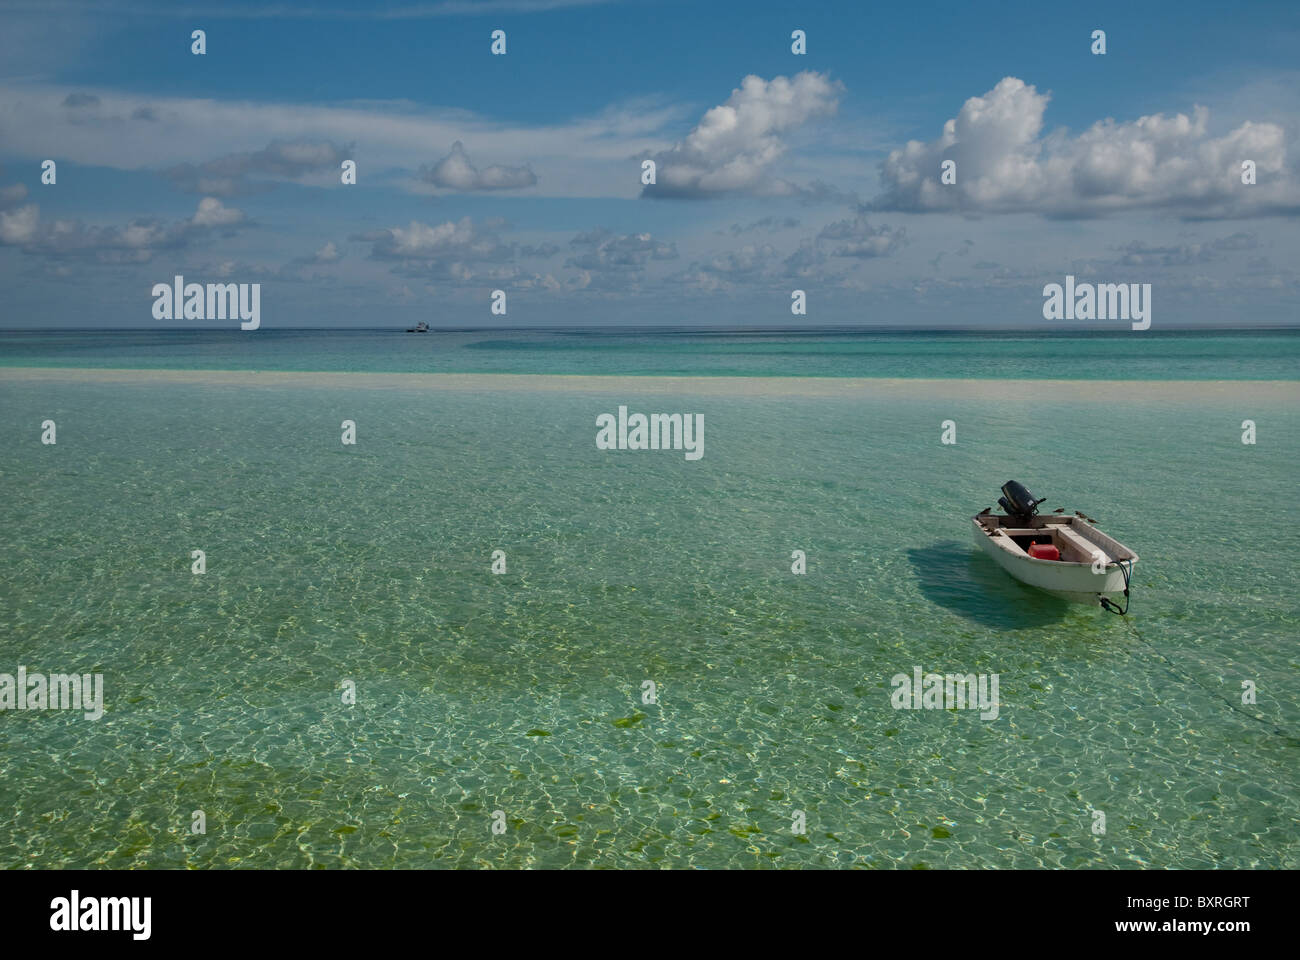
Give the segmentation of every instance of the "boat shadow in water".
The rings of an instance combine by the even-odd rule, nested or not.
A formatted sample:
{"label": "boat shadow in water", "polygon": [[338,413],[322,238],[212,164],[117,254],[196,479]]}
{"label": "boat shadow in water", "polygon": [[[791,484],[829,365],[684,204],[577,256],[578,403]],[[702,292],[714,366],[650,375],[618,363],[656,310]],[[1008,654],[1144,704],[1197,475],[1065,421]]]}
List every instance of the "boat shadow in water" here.
{"label": "boat shadow in water", "polygon": [[972,547],[957,541],[943,541],[927,547],[909,549],[907,553],[918,578],[920,590],[926,599],[961,616],[992,628],[1013,629],[1047,626],[1064,620],[1070,611],[1070,602],[1021,584]]}

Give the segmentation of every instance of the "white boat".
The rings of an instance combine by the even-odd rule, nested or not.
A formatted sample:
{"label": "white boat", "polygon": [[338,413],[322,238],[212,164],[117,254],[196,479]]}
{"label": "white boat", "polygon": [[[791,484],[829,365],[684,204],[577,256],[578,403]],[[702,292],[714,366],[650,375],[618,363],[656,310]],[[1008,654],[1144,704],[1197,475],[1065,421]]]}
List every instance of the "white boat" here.
{"label": "white boat", "polygon": [[986,509],[972,518],[975,541],[979,548],[990,555],[1005,571],[1022,582],[1070,600],[1100,602],[1103,607],[1122,613],[1116,603],[1107,599],[1107,595],[1128,595],[1133,566],[1138,560],[1137,554],[1097,528],[1082,513],[1037,515],[1037,506],[1044,500],[1035,500],[1024,486],[1010,480],[1002,489],[1005,496],[998,501],[1007,515],[997,515]]}

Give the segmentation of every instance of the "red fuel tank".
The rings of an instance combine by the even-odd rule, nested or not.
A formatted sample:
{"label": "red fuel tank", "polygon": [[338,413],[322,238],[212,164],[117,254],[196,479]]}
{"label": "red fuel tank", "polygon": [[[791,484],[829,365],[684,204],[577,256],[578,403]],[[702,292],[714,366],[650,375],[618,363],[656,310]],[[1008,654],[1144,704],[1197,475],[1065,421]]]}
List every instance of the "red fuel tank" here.
{"label": "red fuel tank", "polygon": [[1032,558],[1057,561],[1060,560],[1059,550],[1056,546],[1049,544],[1044,544],[1032,543],[1028,549],[1028,555]]}

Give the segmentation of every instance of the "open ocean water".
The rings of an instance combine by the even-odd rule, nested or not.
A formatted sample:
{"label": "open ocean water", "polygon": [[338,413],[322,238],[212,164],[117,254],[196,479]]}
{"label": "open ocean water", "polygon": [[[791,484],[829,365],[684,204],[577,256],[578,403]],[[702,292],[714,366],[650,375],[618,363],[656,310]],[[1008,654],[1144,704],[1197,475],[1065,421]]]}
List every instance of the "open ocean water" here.
{"label": "open ocean water", "polygon": [[0,366],[61,366],[106,368],[474,373],[708,376],[768,376],[1177,380],[1300,379],[1300,330],[1097,332],[942,332],[856,331],[835,328],[820,330],[693,331],[678,329],[636,330],[452,330],[411,336],[398,329],[360,330],[263,329],[251,334],[236,330],[0,330]]}
{"label": "open ocean water", "polygon": [[[1126,336],[480,332],[443,334],[110,332],[0,333],[0,671],[102,672],[107,712],[98,722],[70,712],[0,712],[0,867],[72,867],[1296,867],[1300,750],[1300,596],[1294,504],[1300,435],[1300,337],[1293,333]],[[1127,619],[1020,586],[972,547],[969,516],[996,501],[1003,481],[1021,479],[1051,508],[1081,509],[1140,555]],[[276,369],[700,376],[669,392],[629,377],[570,388],[552,381],[446,389],[286,384]],[[623,405],[632,411],[704,414],[705,456],[595,449],[595,416]],[[968,711],[892,709],[890,677],[927,671],[1000,675],[998,719]],[[255,388],[204,381],[101,383],[76,367],[268,371]],[[877,388],[818,395],[778,376],[979,378],[921,392]],[[708,375],[768,377],[773,388],[709,389]],[[1050,383],[1004,388],[1017,378],[1108,380],[1080,394]],[[25,379],[9,367],[66,366],[53,379]],[[957,445],[940,444],[941,421],[957,421]],[[791,551],[807,551],[807,575],[791,574]],[[343,419],[357,422],[357,445],[339,442]],[[57,421],[57,445],[40,444],[43,420]],[[190,574],[192,549],[206,551],[207,573]],[[1242,420],[1257,422],[1258,443],[1242,444]],[[1258,704],[1242,705],[1242,680],[1258,686]],[[506,552],[507,573],[490,573],[492,551]],[[1166,389],[1165,380],[1237,381]],[[190,833],[193,811],[205,812],[207,834]],[[643,681],[656,683],[658,704],[642,703]],[[340,702],[345,680],[356,683],[356,705]],[[806,813],[807,834],[791,832],[795,811]],[[1253,380],[1290,380],[1280,393]]]}

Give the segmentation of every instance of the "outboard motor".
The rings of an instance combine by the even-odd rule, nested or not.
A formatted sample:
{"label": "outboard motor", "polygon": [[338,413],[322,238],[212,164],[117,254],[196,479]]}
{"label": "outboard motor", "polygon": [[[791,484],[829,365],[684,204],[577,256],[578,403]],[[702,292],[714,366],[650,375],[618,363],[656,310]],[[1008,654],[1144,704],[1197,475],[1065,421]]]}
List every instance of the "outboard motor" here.
{"label": "outboard motor", "polygon": [[1025,486],[1015,481],[1009,481],[1001,487],[1004,496],[997,501],[1008,517],[1020,523],[1028,523],[1037,512],[1037,508],[1040,503],[1045,502],[1046,498],[1035,499]]}

